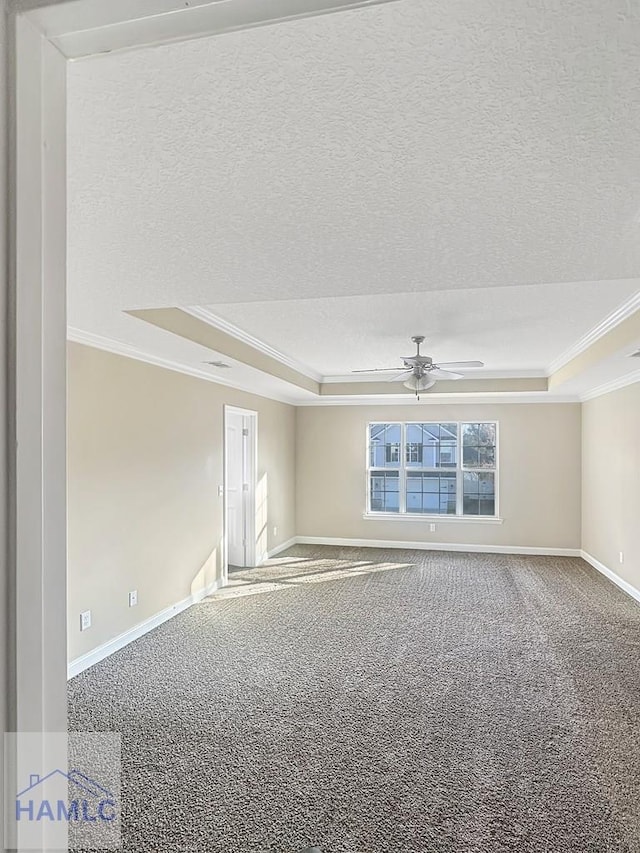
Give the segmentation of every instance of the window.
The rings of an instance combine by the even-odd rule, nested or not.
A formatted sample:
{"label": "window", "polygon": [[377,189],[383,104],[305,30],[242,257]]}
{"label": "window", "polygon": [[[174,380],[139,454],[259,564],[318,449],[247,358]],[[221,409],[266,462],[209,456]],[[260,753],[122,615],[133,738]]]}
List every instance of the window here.
{"label": "window", "polygon": [[430,423],[370,423],[368,429],[367,472],[368,494],[368,513],[496,517],[497,437],[496,422]]}

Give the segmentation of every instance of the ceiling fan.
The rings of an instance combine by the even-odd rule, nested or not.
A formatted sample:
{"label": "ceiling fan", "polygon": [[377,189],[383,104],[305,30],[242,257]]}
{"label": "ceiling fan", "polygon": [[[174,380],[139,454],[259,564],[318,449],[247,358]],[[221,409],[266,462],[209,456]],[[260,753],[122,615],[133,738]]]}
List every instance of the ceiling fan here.
{"label": "ceiling fan", "polygon": [[[406,357],[402,359],[405,369],[386,381],[396,381],[406,376],[404,386],[415,392],[418,399],[420,392],[429,389],[439,380],[455,380],[463,378],[463,374],[454,371],[485,366],[482,361],[466,361],[442,363],[434,363],[431,357],[421,355],[420,348],[426,337],[420,335],[410,338],[416,345],[417,351],[414,356]],[[353,373],[366,373],[398,371],[398,367],[392,368],[376,368],[369,370],[354,370]]]}

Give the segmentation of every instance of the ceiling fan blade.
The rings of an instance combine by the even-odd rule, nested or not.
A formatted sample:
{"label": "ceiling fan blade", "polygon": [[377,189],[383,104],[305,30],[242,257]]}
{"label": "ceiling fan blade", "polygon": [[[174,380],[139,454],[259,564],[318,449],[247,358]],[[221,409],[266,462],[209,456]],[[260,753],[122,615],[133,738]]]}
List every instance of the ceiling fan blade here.
{"label": "ceiling fan blade", "polygon": [[483,367],[484,363],[480,361],[461,361],[457,362],[453,362],[443,363],[439,362],[437,365],[438,368],[453,369],[453,370],[460,369],[464,370],[466,368]]}
{"label": "ceiling fan blade", "polygon": [[409,368],[394,376],[387,379],[386,381],[389,382],[397,381],[401,379],[407,375],[413,373],[413,368]]}
{"label": "ceiling fan blade", "polygon": [[432,378],[439,380],[455,380],[463,378],[463,374],[459,373],[452,372],[438,368],[433,368],[428,371],[428,375]]}
{"label": "ceiling fan blade", "polygon": [[355,373],[368,373],[379,372],[398,371],[400,367],[396,366],[397,367],[385,368],[363,369],[353,370],[350,372]]}

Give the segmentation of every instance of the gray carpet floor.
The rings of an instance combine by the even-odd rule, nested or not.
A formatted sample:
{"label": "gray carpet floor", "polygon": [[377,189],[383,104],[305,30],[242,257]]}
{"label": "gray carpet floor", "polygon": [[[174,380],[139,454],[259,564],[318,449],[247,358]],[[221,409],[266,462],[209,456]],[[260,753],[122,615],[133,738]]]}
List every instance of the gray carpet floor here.
{"label": "gray carpet floor", "polygon": [[325,853],[494,853],[501,850],[522,853],[638,853],[640,849],[640,607],[580,559],[296,546],[263,568],[233,574],[231,587],[185,612],[69,682],[69,722],[72,730],[113,730],[123,733],[123,845],[126,851],[218,851],[226,853],[292,853],[315,844]]}

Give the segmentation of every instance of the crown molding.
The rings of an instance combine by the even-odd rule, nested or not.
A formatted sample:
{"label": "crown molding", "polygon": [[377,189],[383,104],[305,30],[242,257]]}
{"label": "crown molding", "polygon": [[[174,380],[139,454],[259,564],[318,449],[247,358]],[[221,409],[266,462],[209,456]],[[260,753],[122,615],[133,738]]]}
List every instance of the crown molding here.
{"label": "crown molding", "polygon": [[271,0],[261,3],[254,0],[188,0],[135,0],[110,0],[106,3],[100,2],[86,3],[76,0],[33,10],[29,13],[32,20],[63,56],[69,59],[87,58],[93,55],[136,49],[144,46],[180,42],[293,20],[351,10],[362,9],[398,0]]}
{"label": "crown molding", "polygon": [[257,350],[267,356],[319,383],[324,381],[323,375],[308,366],[288,356],[245,331],[214,314],[208,309],[198,306],[187,307],[180,310],[206,323]]}
{"label": "crown molding", "polygon": [[583,393],[580,397],[581,402],[587,401],[623,388],[636,383],[640,381],[640,370],[636,370],[609,382],[603,384]]}
{"label": "crown molding", "polygon": [[194,377],[211,383],[290,405],[297,405],[297,400],[278,395],[261,393],[241,383],[212,375],[208,371],[158,356],[136,348],[122,342],[92,333],[73,327],[67,327],[67,340],[136,360]]}
{"label": "crown molding", "polygon": [[564,352],[549,365],[546,376],[550,376],[583,352],[614,328],[640,309],[640,289],[635,294],[623,303]]}
{"label": "crown molding", "polygon": [[330,397],[326,396],[309,399],[302,399],[269,393],[262,393],[242,383],[212,375],[206,370],[155,355],[119,341],[68,326],[67,337],[69,341],[81,344],[187,375],[215,384],[293,406],[388,406],[429,404],[433,405],[488,404],[522,404],[575,403],[581,400],[577,395],[551,395],[547,392],[483,392],[460,394],[448,394],[426,393],[418,403],[410,392],[391,395],[366,395]]}
{"label": "crown molding", "polygon": [[[200,306],[191,306],[180,310],[208,324],[296,371],[321,384],[337,384],[345,382],[366,384],[381,381],[381,377],[377,375],[360,375],[351,373],[334,375],[324,375],[305,364],[283,353],[229,322],[221,318],[208,309]],[[487,370],[472,368],[468,378],[492,379],[527,378],[546,378],[548,374],[542,369],[536,368],[530,369]],[[402,367],[398,366],[398,373],[402,372]]]}
{"label": "crown molding", "polygon": [[[473,378],[486,379],[519,378],[547,378],[584,351],[614,328],[640,309],[640,289],[577,341],[545,369],[509,369],[504,371],[475,369],[470,374]],[[380,381],[380,375],[336,374],[326,376],[283,353],[225,320],[212,313],[209,309],[197,306],[193,306],[182,310],[283,364],[317,382],[328,385],[346,382],[364,384]],[[559,401],[572,402],[588,398],[577,395],[564,398],[553,398]],[[322,405],[322,403],[307,401],[300,405]],[[398,373],[403,370],[399,366]],[[592,394],[598,396],[600,392]]]}
{"label": "crown molding", "polygon": [[362,406],[437,405],[467,405],[538,404],[573,404],[581,402],[578,395],[552,395],[545,391],[539,392],[483,392],[460,394],[434,394],[426,391],[418,401],[413,393],[389,395],[366,395],[330,397],[323,396],[316,399],[300,400],[295,402],[296,407],[331,406]]}
{"label": "crown molding", "polygon": [[[512,369],[500,371],[501,370],[484,370],[481,368],[470,368],[465,375],[465,379],[513,379],[536,378],[547,378],[547,374],[544,369]],[[350,374],[332,375],[322,377],[322,384],[354,383],[360,383],[379,382],[385,380],[379,375],[369,375],[365,377],[357,374],[349,373]],[[398,367],[398,374],[403,371],[403,367]]]}

